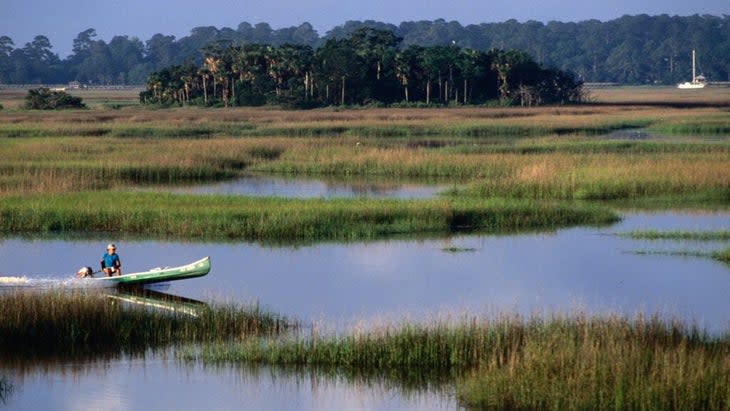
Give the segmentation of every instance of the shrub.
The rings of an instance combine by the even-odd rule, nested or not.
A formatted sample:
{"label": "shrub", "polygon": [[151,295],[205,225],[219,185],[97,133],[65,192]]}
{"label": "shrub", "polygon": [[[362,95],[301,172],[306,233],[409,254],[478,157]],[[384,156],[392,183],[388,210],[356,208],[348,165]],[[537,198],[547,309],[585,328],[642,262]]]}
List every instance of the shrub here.
{"label": "shrub", "polygon": [[86,107],[81,98],[70,95],[63,91],[53,91],[44,87],[39,87],[41,88],[29,90],[26,96],[25,108],[29,109],[40,110],[68,109],[75,108],[84,108]]}

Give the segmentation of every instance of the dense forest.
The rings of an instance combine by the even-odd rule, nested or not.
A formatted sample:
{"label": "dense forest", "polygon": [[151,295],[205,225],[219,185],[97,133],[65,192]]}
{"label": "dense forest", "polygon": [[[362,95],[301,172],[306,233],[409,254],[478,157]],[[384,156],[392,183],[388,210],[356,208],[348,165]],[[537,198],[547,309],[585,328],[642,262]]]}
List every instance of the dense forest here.
{"label": "dense forest", "polygon": [[211,44],[202,49],[202,64],[197,65],[192,62],[167,67],[150,75],[146,90],[139,95],[142,103],[241,106],[281,104],[293,107],[311,107],[333,105],[404,104],[482,104],[496,99],[505,104],[536,105],[578,103],[582,98],[582,85],[572,73],[543,68],[523,51],[494,49],[484,52],[455,45],[426,47],[416,46],[400,47],[401,40],[390,31],[362,27],[344,38],[330,38],[317,50],[310,46],[285,44],[278,47],[258,44],[232,45]]}
{"label": "dense forest", "polygon": [[420,46],[425,47],[450,45],[482,51],[494,49],[522,49],[541,65],[574,72],[580,80],[588,82],[612,82],[636,84],[672,84],[689,79],[691,49],[697,49],[700,71],[711,81],[730,81],[730,16],[658,16],[638,15],[624,17],[604,22],[593,20],[574,23],[529,21],[522,23],[513,20],[463,26],[457,22],[444,20],[407,22],[396,25],[371,21],[350,21],[320,36],[308,22],[295,27],[272,29],[266,22],[253,25],[243,22],[237,28],[195,27],[188,36],[177,39],[171,35],[156,34],[146,41],[127,36],[115,36],[108,42],[98,39],[94,29],[84,30],[74,39],[72,53],[63,60],[56,54],[48,38],[41,35],[23,46],[16,46],[10,37],[0,35],[0,83],[64,83],[74,80],[87,84],[143,84],[150,73],[172,65],[182,64],[192,59],[195,64],[200,64],[201,49],[212,43],[240,46],[248,44],[267,44],[277,47],[287,44],[307,46],[318,49],[330,39],[342,39],[364,26],[387,31],[403,39],[399,47]]}

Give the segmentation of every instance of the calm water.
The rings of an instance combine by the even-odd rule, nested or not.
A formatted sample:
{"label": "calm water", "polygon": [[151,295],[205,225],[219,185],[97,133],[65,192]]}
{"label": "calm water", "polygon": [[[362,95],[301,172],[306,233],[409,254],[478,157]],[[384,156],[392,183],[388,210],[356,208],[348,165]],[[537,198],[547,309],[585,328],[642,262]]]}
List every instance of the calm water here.
{"label": "calm water", "polygon": [[114,361],[101,364],[57,364],[34,367],[14,377],[13,382],[18,386],[1,408],[16,410],[190,410],[394,410],[455,409],[456,405],[448,393],[404,391],[376,381],[348,381],[342,378],[288,373],[277,369],[261,368],[255,370],[232,367],[211,368],[181,365],[174,361],[155,358],[151,360],[133,359]]}
{"label": "calm water", "polygon": [[654,140],[666,142],[719,142],[726,141],[730,135],[678,135],[674,134],[670,135],[661,134],[649,129],[645,129],[627,129],[617,130],[599,137],[601,138],[611,140],[633,140],[637,141],[646,140]]}
{"label": "calm water", "polygon": [[[171,284],[167,292],[197,299],[255,301],[278,313],[343,329],[357,321],[387,321],[406,317],[420,319],[446,313],[487,312],[551,313],[580,309],[587,312],[661,312],[694,321],[716,333],[730,328],[730,266],[706,258],[632,254],[638,250],[706,250],[728,247],[728,242],[640,241],[616,237],[610,233],[641,229],[730,230],[730,213],[629,214],[622,222],[611,227],[563,229],[556,232],[505,236],[464,236],[431,240],[396,240],[349,244],[324,244],[304,247],[270,248],[255,244],[196,244],[146,241],[116,242],[127,273],[161,265],[178,265],[210,254],[213,266],[210,276]],[[78,408],[119,409],[167,408],[198,409],[212,403],[214,409],[452,409],[457,406],[449,393],[413,393],[383,382],[355,382],[287,374],[275,369],[244,370],[189,367],[157,354],[145,359],[123,359],[94,364],[65,364],[53,367],[33,369],[23,373],[12,367],[8,372],[17,387],[5,407],[11,409]],[[106,241],[77,241],[7,239],[0,242],[0,276],[25,276],[31,280],[67,278],[82,265],[97,265]],[[441,249],[453,246],[475,249],[469,252],[447,253]]]}
{"label": "calm water", "polygon": [[356,197],[379,198],[417,199],[430,198],[449,186],[435,182],[430,183],[421,181],[404,183],[400,180],[396,182],[385,179],[339,178],[335,179],[309,178],[279,176],[267,174],[253,174],[230,181],[171,188],[169,190],[177,193],[239,195],[263,197],[316,198],[349,198]]}

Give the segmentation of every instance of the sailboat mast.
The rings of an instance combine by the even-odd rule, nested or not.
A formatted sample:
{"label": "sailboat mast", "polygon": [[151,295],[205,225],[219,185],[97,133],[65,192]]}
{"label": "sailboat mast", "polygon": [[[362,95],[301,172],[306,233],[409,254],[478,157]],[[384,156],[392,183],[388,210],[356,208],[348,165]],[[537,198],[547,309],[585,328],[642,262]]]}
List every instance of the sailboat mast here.
{"label": "sailboat mast", "polygon": [[692,51],[692,83],[696,83],[696,53],[694,49]]}

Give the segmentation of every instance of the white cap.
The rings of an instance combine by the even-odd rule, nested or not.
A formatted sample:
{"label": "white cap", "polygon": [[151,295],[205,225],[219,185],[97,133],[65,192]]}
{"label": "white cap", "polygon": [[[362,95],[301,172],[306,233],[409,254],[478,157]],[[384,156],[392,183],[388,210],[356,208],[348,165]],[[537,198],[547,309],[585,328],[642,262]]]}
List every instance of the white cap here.
{"label": "white cap", "polygon": [[115,244],[111,243],[110,242],[107,246],[107,250],[110,249],[116,249],[116,248]]}

